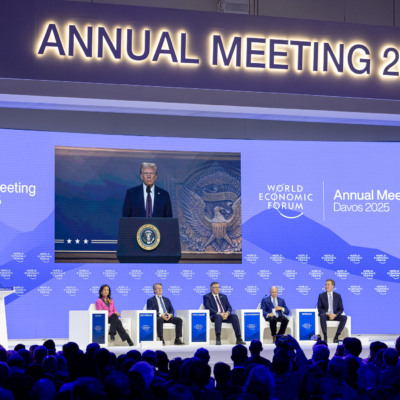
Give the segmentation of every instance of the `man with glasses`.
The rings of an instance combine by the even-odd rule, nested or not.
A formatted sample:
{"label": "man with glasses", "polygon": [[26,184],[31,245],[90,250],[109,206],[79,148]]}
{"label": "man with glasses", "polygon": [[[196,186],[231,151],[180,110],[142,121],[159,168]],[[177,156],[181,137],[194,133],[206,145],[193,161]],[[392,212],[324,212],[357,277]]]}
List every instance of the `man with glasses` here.
{"label": "man with glasses", "polygon": [[236,314],[232,313],[232,308],[226,295],[224,294],[220,294],[220,286],[218,282],[212,282],[210,286],[211,292],[203,296],[203,301],[204,307],[210,311],[210,319],[215,323],[216,343],[217,345],[221,345],[221,333],[222,323],[231,323],[237,339],[235,344],[247,344],[242,340],[239,320]]}
{"label": "man with glasses", "polygon": [[318,312],[320,320],[321,329],[323,333],[324,339],[327,343],[327,320],[334,321],[339,321],[339,325],[335,336],[333,342],[338,344],[339,337],[345,326],[347,320],[347,316],[343,315],[344,310],[341,295],[333,291],[335,285],[335,281],[331,279],[326,279],[325,286],[326,292],[320,294],[318,300]]}
{"label": "man with glasses", "polygon": [[123,217],[163,217],[172,218],[172,207],[170,197],[167,191],[166,191],[154,185],[157,178],[157,167],[155,163],[142,162],[140,169],[140,174],[143,184],[132,188],[127,191],[123,208]]}

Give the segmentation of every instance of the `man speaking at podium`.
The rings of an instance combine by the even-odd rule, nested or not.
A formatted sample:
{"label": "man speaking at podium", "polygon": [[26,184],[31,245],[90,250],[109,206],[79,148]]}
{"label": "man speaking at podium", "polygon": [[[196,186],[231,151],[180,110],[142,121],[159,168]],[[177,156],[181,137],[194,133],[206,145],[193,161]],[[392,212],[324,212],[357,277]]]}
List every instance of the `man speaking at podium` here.
{"label": "man speaking at podium", "polygon": [[155,163],[142,162],[140,169],[140,176],[144,184],[128,189],[127,191],[123,207],[123,217],[161,217],[172,218],[172,207],[170,197],[168,192],[154,185],[157,178],[157,167]]}

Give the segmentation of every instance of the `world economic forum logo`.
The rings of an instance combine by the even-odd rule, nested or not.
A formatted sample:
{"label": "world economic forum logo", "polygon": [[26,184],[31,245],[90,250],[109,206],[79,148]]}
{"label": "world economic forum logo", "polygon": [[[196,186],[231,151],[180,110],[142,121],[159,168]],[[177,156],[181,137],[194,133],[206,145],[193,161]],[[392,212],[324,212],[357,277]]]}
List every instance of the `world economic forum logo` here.
{"label": "world economic forum logo", "polygon": [[378,294],[382,295],[386,295],[389,290],[389,287],[386,285],[377,285],[374,289]]}
{"label": "world economic forum logo", "polygon": [[396,270],[392,269],[387,272],[387,275],[396,280],[398,280],[400,277],[400,270]]}
{"label": "world economic forum logo", "polygon": [[373,279],[375,275],[376,274],[374,270],[373,270],[366,269],[361,272],[361,275],[368,279]]}
{"label": "world economic forum logo", "polygon": [[387,259],[388,261],[388,256],[385,254],[378,254],[374,257],[375,261],[376,261],[381,264],[386,264]]}
{"label": "world economic forum logo", "polygon": [[302,323],[302,328],[308,331],[311,329],[312,325],[309,323],[304,323],[303,325]]}
{"label": "world economic forum logo", "polygon": [[313,202],[313,193],[308,193],[301,184],[269,184],[265,193],[259,193],[259,201],[263,201],[266,202],[267,209],[275,209],[283,218],[294,219],[303,215],[306,205]]}

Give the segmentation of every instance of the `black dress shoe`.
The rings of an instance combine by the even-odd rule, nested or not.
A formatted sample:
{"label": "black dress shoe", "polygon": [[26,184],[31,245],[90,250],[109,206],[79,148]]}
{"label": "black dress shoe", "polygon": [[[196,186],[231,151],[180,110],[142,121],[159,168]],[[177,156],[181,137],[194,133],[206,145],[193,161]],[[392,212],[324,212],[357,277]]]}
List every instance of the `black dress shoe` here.
{"label": "black dress shoe", "polygon": [[327,335],[324,334],[324,339],[323,339],[327,344],[328,342]]}
{"label": "black dress shoe", "polygon": [[134,344],[130,338],[128,339],[127,340],[129,346],[134,346]]}
{"label": "black dress shoe", "polygon": [[338,336],[335,336],[333,340],[333,343],[338,343],[339,341],[339,340]]}
{"label": "black dress shoe", "polygon": [[110,337],[111,337],[111,341],[115,341],[115,335],[111,334]]}
{"label": "black dress shoe", "polygon": [[159,337],[159,340],[162,341],[162,344],[165,345],[165,341],[164,341],[163,337]]}
{"label": "black dress shoe", "polygon": [[216,345],[221,345],[221,341],[220,337],[217,337],[216,340]]}
{"label": "black dress shoe", "polygon": [[174,342],[175,345],[184,345],[184,344],[181,340],[180,338],[176,338]]}
{"label": "black dress shoe", "polygon": [[241,337],[238,337],[236,341],[236,344],[246,345],[246,342],[243,341]]}

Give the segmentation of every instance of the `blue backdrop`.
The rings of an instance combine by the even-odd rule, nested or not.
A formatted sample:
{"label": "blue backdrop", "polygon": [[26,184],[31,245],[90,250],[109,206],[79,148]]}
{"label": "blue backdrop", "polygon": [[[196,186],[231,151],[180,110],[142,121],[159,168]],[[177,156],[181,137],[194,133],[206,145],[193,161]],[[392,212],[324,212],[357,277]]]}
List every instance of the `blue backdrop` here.
{"label": "blue backdrop", "polygon": [[[85,309],[96,300],[99,286],[105,282],[111,286],[118,311],[125,309],[142,309],[148,297],[152,295],[152,283],[159,281],[163,283],[165,296],[171,298],[175,309],[198,309],[211,281],[218,280],[224,293],[229,296],[233,308],[255,308],[272,285],[276,285],[291,309],[315,307],[319,293],[323,290],[325,278],[336,279],[336,290],[342,294],[346,314],[352,315],[352,332],[357,333],[400,333],[400,320],[392,318],[394,306],[400,302],[399,282],[400,268],[399,228],[400,212],[399,163],[400,145],[396,143],[350,143],[214,140],[93,135],[64,133],[0,130],[0,285],[16,287],[16,294],[7,298],[7,314],[10,338],[66,338],[68,334],[68,312],[72,309]],[[86,147],[92,148],[94,144],[98,148],[134,149],[158,152],[165,151],[241,153],[242,264],[179,264],[175,265],[137,264],[70,264],[54,263],[55,213],[55,146]],[[372,324],[370,317],[378,312],[385,324]],[[71,194],[71,202],[76,198]]]}

